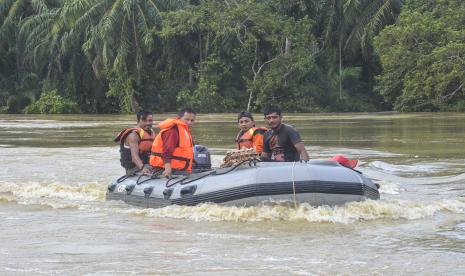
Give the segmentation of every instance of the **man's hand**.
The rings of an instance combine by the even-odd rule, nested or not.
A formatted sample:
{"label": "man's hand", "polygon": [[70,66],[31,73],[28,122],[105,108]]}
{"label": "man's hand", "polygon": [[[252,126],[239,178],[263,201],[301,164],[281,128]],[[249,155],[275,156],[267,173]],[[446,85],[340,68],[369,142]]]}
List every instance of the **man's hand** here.
{"label": "man's hand", "polygon": [[260,156],[260,159],[263,161],[269,161],[271,158],[271,153],[266,152],[262,152]]}
{"label": "man's hand", "polygon": [[142,167],[141,172],[144,174],[148,174],[152,173],[152,167],[150,165],[146,164]]}
{"label": "man's hand", "polygon": [[307,152],[306,150],[303,142],[301,142],[294,144],[294,145],[296,149],[299,153],[300,155],[300,159],[304,161],[309,161],[309,157]]}
{"label": "man's hand", "polygon": [[168,179],[171,175],[172,173],[171,164],[169,163],[167,163],[164,165],[165,169],[162,174],[164,177],[168,177]]}

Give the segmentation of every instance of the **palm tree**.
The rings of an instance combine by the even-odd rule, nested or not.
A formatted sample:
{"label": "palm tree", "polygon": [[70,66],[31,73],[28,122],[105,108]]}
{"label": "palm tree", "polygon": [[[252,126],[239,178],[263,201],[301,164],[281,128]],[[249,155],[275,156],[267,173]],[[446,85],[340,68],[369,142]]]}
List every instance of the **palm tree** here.
{"label": "palm tree", "polygon": [[95,74],[99,77],[104,77],[110,80],[110,89],[108,94],[119,97],[123,111],[136,111],[138,104],[135,97],[137,93],[135,86],[140,84],[144,57],[154,49],[154,33],[162,27],[161,11],[182,8],[188,3],[184,0],[96,0],[92,1],[86,0],[69,0],[63,7],[62,16],[64,23],[70,30],[64,34],[62,45],[64,49],[80,38],[84,39],[82,48],[92,64]]}
{"label": "palm tree", "polygon": [[325,48],[337,48],[337,53],[339,76],[339,98],[342,98],[343,64],[343,53],[351,54],[362,51],[362,56],[367,56],[367,49],[373,38],[384,26],[393,22],[398,14],[404,1],[402,0],[325,0],[322,5],[320,23],[323,27],[321,30],[321,35]]}
{"label": "palm tree", "polygon": [[60,68],[60,58],[62,54],[60,50],[60,44],[62,36],[65,31],[61,17],[61,8],[49,8],[33,16],[26,18],[22,23],[19,32],[17,44],[22,47],[23,63],[25,65],[39,73],[46,69],[45,78],[50,79],[54,65]]}
{"label": "palm tree", "polygon": [[31,76],[36,77],[34,73],[28,72],[24,65],[23,46],[20,41],[19,30],[24,23],[30,19],[43,13],[47,13],[48,10],[60,6],[62,1],[58,0],[0,0],[0,36],[1,40],[0,44],[0,66],[3,72],[4,86],[9,86],[7,94],[14,96],[23,96],[17,94],[22,94],[21,88]]}

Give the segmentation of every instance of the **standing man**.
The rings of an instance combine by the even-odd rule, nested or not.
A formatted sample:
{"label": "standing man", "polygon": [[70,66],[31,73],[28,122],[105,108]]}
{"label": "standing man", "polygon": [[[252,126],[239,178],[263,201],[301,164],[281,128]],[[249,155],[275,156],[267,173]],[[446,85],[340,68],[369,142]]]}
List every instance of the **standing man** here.
{"label": "standing man", "polygon": [[149,159],[151,150],[151,146],[154,140],[155,135],[152,129],[153,119],[152,113],[148,111],[140,111],[137,115],[137,126],[134,128],[129,128],[125,129],[118,134],[114,140],[116,142],[120,142],[120,158],[121,166],[126,169],[126,175],[132,175],[139,171],[146,173],[150,172]]}
{"label": "standing man", "polygon": [[281,110],[277,107],[266,107],[264,111],[265,121],[271,129],[264,133],[264,146],[261,158],[265,160],[269,160],[285,162],[290,162],[302,160],[307,161],[309,160],[309,156],[301,139],[300,135],[292,126],[282,123],[282,119]]}
{"label": "standing man", "polygon": [[263,150],[263,138],[264,134],[267,129],[262,127],[256,127],[255,122],[253,116],[250,112],[243,111],[238,114],[238,126],[240,130],[236,138],[236,143],[237,149],[250,148],[254,148],[259,155]]}
{"label": "standing man", "polygon": [[177,118],[167,119],[159,123],[158,127],[162,130],[156,137],[152,146],[152,155],[150,158],[150,165],[159,170],[163,169],[162,175],[168,177],[172,174],[186,174],[192,172],[192,167],[194,155],[192,135],[190,129],[194,123],[196,117],[196,113],[193,109],[187,108],[183,108],[178,114]]}

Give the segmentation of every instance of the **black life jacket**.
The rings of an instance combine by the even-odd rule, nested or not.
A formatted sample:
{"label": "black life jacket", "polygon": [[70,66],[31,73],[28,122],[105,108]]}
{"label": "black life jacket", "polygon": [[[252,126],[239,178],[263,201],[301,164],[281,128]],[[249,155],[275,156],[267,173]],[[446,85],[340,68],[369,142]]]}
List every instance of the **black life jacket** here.
{"label": "black life jacket", "polygon": [[120,143],[120,161],[123,168],[129,169],[137,166],[132,162],[131,149],[126,147],[124,143],[129,134],[133,132],[137,133],[139,137],[139,156],[144,164],[148,164],[150,156],[152,144],[155,138],[155,135],[153,131],[150,133],[140,128],[127,128],[118,133],[114,141]]}

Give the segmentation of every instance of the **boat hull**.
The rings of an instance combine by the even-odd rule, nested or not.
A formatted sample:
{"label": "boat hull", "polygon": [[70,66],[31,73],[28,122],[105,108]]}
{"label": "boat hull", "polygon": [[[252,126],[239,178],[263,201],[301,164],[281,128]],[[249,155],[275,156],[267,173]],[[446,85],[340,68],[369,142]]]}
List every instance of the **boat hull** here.
{"label": "boat hull", "polygon": [[379,199],[378,187],[369,179],[358,172],[331,161],[313,161],[308,163],[290,162],[264,162],[244,164],[235,168],[226,168],[195,174],[188,177],[180,176],[170,180],[159,178],[152,179],[148,176],[137,176],[129,177],[120,182],[116,181],[109,186],[106,196],[108,200],[121,200],[129,204],[146,208],[158,208],[170,205],[195,205],[207,202],[237,206],[253,206],[268,202],[286,202],[307,203],[315,206],[324,205],[338,205],[354,201],[362,201],[368,199]]}

